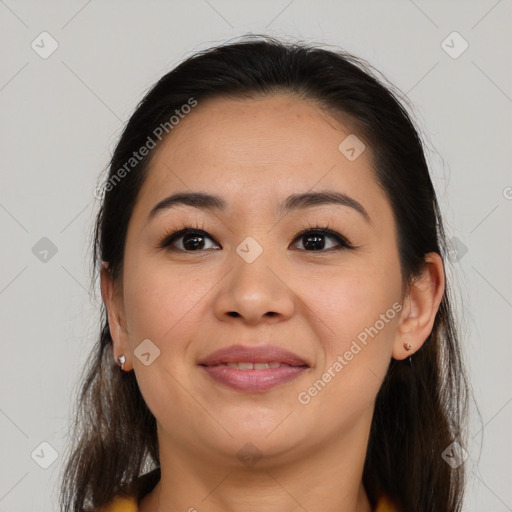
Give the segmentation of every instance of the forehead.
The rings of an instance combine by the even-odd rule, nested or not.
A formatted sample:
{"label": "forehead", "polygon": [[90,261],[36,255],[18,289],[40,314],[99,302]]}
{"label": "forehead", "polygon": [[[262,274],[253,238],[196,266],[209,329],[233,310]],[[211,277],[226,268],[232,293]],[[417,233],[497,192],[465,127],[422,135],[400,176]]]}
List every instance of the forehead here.
{"label": "forehead", "polygon": [[259,193],[268,196],[283,196],[296,192],[304,192],[318,186],[325,188],[335,188],[361,196],[364,188],[367,194],[378,193],[381,189],[376,185],[371,165],[371,155],[368,146],[356,160],[349,160],[338,147],[349,137],[354,137],[349,124],[330,115],[311,100],[305,100],[293,95],[274,94],[269,96],[247,99],[214,98],[201,102],[176,126],[156,151],[149,166],[148,176],[139,196],[140,200],[154,201],[174,190],[187,191],[201,189],[217,195],[245,197],[242,203],[249,209],[250,203],[246,200],[251,197],[255,200]]}
{"label": "forehead", "polygon": [[[350,130],[335,120],[310,100],[304,100],[292,95],[276,94],[269,96],[247,99],[214,98],[198,103],[197,107],[181,121],[158,151],[155,164],[168,159],[171,153],[174,159],[189,160],[199,156],[211,158],[211,162],[226,162],[236,159],[241,165],[264,166],[279,161],[300,162],[307,164],[323,160],[322,156],[312,151],[314,147],[323,146],[323,153],[327,152],[326,156],[337,156],[340,139],[344,134],[348,135]],[[193,147],[197,152],[191,155],[188,150]]]}

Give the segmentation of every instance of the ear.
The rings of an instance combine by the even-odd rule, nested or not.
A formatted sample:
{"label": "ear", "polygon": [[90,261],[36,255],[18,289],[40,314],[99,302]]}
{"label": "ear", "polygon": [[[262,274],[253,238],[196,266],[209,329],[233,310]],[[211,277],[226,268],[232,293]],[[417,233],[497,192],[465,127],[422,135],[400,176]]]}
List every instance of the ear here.
{"label": "ear", "polygon": [[[432,331],[434,323],[445,289],[445,277],[443,261],[440,255],[436,253],[428,253],[425,258],[425,263],[420,275],[414,279],[410,285],[403,302],[403,309],[399,322],[397,334],[393,348],[392,355],[394,359],[402,360],[411,355],[421,347]],[[404,344],[412,345],[410,350],[405,349]]]}
{"label": "ear", "polygon": [[102,299],[107,309],[108,321],[111,335],[113,342],[113,350],[115,361],[121,355],[126,356],[126,361],[123,370],[128,372],[133,368],[130,348],[124,312],[124,306],[122,294],[118,286],[114,282],[107,262],[103,262],[100,275]]}

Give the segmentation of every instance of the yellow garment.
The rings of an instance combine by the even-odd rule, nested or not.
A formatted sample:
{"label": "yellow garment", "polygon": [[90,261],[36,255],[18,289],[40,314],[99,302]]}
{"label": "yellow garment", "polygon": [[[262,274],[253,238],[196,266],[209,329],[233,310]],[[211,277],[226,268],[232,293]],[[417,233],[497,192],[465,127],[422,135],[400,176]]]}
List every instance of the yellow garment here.
{"label": "yellow garment", "polygon": [[121,497],[117,497],[111,502],[105,506],[100,508],[97,512],[138,512],[138,507],[136,498]]}
{"label": "yellow garment", "polygon": [[[118,497],[113,500],[109,505],[98,510],[98,512],[138,512],[138,507],[136,498]],[[396,508],[386,496],[383,496],[379,501],[376,508],[375,507],[375,512],[399,512]]]}

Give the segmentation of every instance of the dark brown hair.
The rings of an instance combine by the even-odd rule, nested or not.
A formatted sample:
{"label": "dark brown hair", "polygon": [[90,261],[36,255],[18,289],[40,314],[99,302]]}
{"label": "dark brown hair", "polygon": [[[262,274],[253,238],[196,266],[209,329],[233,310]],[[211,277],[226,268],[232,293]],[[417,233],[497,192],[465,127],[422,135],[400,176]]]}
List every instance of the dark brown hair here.
{"label": "dark brown hair", "polygon": [[[129,120],[114,151],[109,168],[110,186],[106,187],[95,227],[94,250],[94,280],[102,261],[108,262],[115,282],[121,276],[127,227],[141,187],[146,177],[149,160],[158,147],[127,170],[126,165],[133,153],[146,144],[150,135],[192,98],[200,104],[205,98],[225,97],[238,98],[262,96],[277,92],[292,94],[317,103],[328,112],[350,122],[356,133],[372,150],[375,178],[389,199],[397,225],[400,260],[404,282],[409,284],[421,271],[426,253],[446,254],[445,235],[436,196],[418,132],[402,103],[406,101],[391,84],[385,85],[368,63],[341,50],[326,49],[300,42],[288,43],[266,36],[255,35],[202,51],[188,58],[159,80],[144,97]],[[394,499],[404,512],[454,512],[461,510],[464,482],[463,465],[453,469],[440,455],[455,440],[463,446],[462,432],[465,428],[468,388],[447,286],[430,336],[409,362],[392,360],[376,401],[362,481],[373,507],[382,491]],[[100,507],[118,494],[138,492],[139,476],[160,465],[155,418],[145,404],[133,372],[121,373],[113,358],[111,336],[104,306],[101,331],[84,374],[74,428],[74,444],[64,471],[61,493],[61,510],[77,512]],[[114,183],[113,178],[123,166],[127,172]]]}

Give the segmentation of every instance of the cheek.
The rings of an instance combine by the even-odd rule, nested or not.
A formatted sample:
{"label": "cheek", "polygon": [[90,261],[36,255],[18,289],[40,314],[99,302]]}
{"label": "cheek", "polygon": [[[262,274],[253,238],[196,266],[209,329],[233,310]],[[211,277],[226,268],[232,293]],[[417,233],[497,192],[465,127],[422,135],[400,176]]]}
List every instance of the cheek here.
{"label": "cheek", "polygon": [[311,308],[329,336],[336,340],[345,341],[354,337],[366,327],[372,325],[391,308],[391,312],[386,316],[385,320],[391,318],[394,322],[386,321],[386,325],[396,325],[396,308],[392,310],[394,302],[399,302],[401,297],[401,279],[399,265],[381,266],[361,265],[357,264],[352,267],[342,267],[338,270],[308,279],[304,279],[296,288],[306,304]]}
{"label": "cheek", "polygon": [[400,267],[397,256],[391,253],[388,259],[383,253],[370,264],[367,260],[364,266],[355,265],[348,271],[331,276],[331,280],[323,282],[317,293],[318,300],[315,312],[329,328],[328,335],[324,339],[325,360],[319,362],[310,391],[314,397],[318,396],[317,405],[321,414],[336,420],[336,416],[342,409],[348,415],[360,412],[373,404],[387,370],[390,360],[401,309],[401,278]]}
{"label": "cheek", "polygon": [[[387,257],[383,251],[375,258],[356,259],[344,266],[319,278],[302,280],[299,292],[311,309],[310,316],[315,319],[316,335],[322,342],[322,354],[317,361],[312,383],[323,380],[315,387],[322,391],[323,398],[319,402],[332,400],[342,407],[360,407],[364,403],[369,404],[377,393],[390,361],[401,309],[401,273],[397,256],[391,252]],[[322,388],[326,380],[329,390],[325,395]],[[358,405],[351,402],[355,397],[362,402]]]}
{"label": "cheek", "polygon": [[191,271],[177,271],[169,265],[151,265],[149,261],[143,264],[126,266],[125,297],[126,315],[130,340],[133,344],[144,338],[154,339],[157,344],[164,345],[168,339],[179,340],[174,334],[185,331],[187,326],[194,317],[195,307],[207,294],[213,283],[206,275]]}
{"label": "cheek", "polygon": [[134,259],[125,263],[125,273],[127,277],[124,283],[125,310],[131,349],[137,357],[137,350],[142,341],[148,339],[158,347],[158,352],[150,345],[149,351],[152,359],[157,352],[158,355],[148,367],[136,357],[133,358],[138,384],[145,401],[151,411],[160,421],[177,429],[181,428],[181,422],[172,411],[197,411],[188,394],[180,383],[187,382],[189,369],[183,363],[187,356],[187,348],[194,337],[197,328],[199,309],[198,304],[212,286],[205,274],[198,278],[198,272],[178,272],[168,264],[154,264],[149,260],[137,262]]}
{"label": "cheek", "polygon": [[332,282],[325,288],[326,292],[319,306],[314,312],[322,322],[316,322],[323,334],[318,334],[323,344],[323,355],[319,358],[307,386],[303,387],[297,397],[300,404],[306,404],[308,412],[314,410],[314,416],[323,418],[323,429],[328,431],[332,428],[348,428],[360,419],[361,415],[373,410],[374,401],[381,386],[391,359],[392,348],[401,307],[398,293],[382,293],[375,281],[355,279],[340,280],[338,288],[334,292]]}

